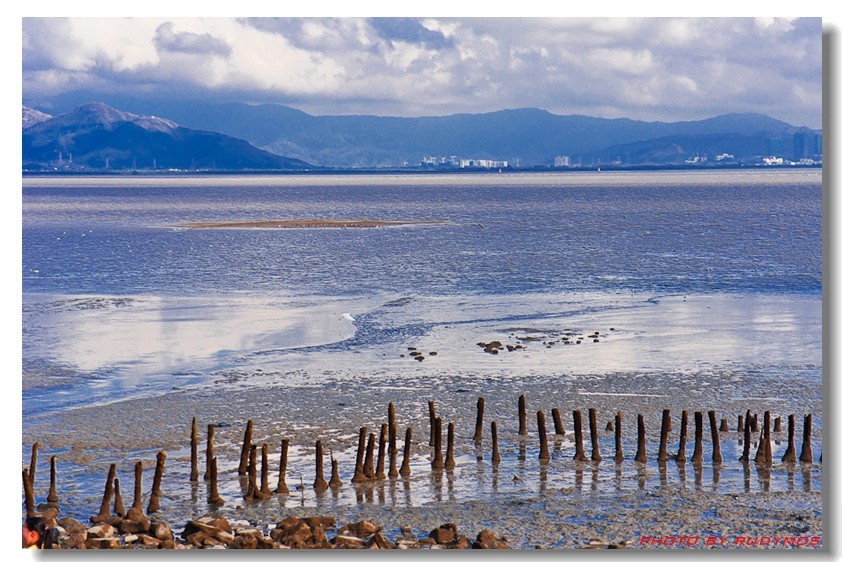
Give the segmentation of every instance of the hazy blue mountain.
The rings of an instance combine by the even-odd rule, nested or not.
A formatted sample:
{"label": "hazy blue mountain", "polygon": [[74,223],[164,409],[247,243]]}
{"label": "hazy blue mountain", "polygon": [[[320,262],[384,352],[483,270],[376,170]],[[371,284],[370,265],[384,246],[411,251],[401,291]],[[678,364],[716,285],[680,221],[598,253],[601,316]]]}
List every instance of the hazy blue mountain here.
{"label": "hazy blue mountain", "polygon": [[[310,167],[309,163],[280,156],[257,148],[243,140],[219,133],[185,128],[168,119],[125,112],[101,103],[94,102],[80,106],[72,111],[52,117],[41,118],[24,106],[23,153],[23,169],[91,169],[96,170],[155,169],[267,170],[301,169]],[[26,126],[27,116],[38,118],[37,122]]]}
{"label": "hazy blue mountain", "polygon": [[698,154],[711,158],[726,153],[738,158],[755,158],[774,155],[793,160],[815,156],[821,152],[820,131],[796,127],[764,115],[752,113],[724,115],[702,120],[671,123],[599,118],[577,115],[558,115],[532,108],[506,110],[489,113],[407,118],[358,115],[346,116],[316,116],[281,105],[201,102],[173,99],[166,101],[120,97],[120,107],[139,113],[163,116],[186,127],[213,131],[239,138],[272,153],[305,161],[317,166],[344,168],[363,167],[417,167],[425,157],[455,157],[463,159],[507,160],[510,165],[523,167],[552,165],[556,156],[568,156],[572,165],[597,165],[615,162],[625,165],[682,163],[688,158]]}

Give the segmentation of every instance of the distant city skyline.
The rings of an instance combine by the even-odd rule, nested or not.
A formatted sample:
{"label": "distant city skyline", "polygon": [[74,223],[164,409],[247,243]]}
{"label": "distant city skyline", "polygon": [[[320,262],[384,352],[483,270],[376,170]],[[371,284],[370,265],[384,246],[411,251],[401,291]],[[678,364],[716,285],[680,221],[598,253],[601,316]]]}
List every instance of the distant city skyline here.
{"label": "distant city skyline", "polygon": [[510,108],[535,107],[558,114],[673,122],[706,118],[727,113],[759,112],[798,126],[822,127],[822,18],[349,18],[55,18],[22,18],[22,102],[46,107],[57,96],[84,90],[94,99],[117,95],[283,104],[317,115],[357,114],[407,116],[483,113]]}

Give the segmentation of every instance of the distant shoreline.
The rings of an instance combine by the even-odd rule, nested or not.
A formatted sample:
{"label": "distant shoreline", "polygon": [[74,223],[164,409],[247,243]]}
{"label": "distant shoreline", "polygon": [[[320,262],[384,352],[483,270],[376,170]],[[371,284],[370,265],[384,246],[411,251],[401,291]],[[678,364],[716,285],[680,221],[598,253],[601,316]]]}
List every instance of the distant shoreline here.
{"label": "distant shoreline", "polygon": [[235,221],[215,221],[182,223],[175,226],[179,228],[200,229],[225,229],[229,228],[240,229],[261,228],[265,229],[288,228],[373,228],[425,224],[437,224],[429,221],[403,221],[369,220],[327,219],[287,219],[283,220]]}

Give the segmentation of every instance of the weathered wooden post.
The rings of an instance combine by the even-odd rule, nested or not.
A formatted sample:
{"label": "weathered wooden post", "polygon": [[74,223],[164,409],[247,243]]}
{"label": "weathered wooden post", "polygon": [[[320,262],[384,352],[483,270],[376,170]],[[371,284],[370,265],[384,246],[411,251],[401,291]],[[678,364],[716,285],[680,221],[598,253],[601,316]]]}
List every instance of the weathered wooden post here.
{"label": "weathered wooden post", "polygon": [[402,465],[399,471],[400,476],[407,478],[411,473],[410,463],[412,431],[412,427],[407,427],[405,434],[405,439],[403,457]]}
{"label": "weathered wooden post", "polygon": [[355,471],[351,482],[363,482],[367,480],[364,469],[364,458],[366,443],[366,439],[367,427],[361,427],[359,431],[358,445],[355,466]]}
{"label": "weathered wooden post", "polygon": [[778,433],[782,431],[782,420],[780,416],[776,416],[774,420],[774,427],[773,432]]}
{"label": "weathered wooden post", "polygon": [[218,487],[218,469],[216,456],[211,459],[209,492],[208,503],[215,506],[223,505],[226,502],[219,496]]}
{"label": "weathered wooden post", "polygon": [[191,444],[191,469],[189,478],[192,483],[198,481],[199,470],[198,469],[198,446],[197,423],[195,415],[192,419],[191,434],[190,442]]}
{"label": "weathered wooden post", "polygon": [[454,449],[455,445],[455,427],[453,422],[449,422],[448,427],[446,455],[444,469],[452,470],[456,466],[455,459],[455,453]]}
{"label": "weathered wooden post", "polygon": [[742,415],[738,415],[738,422],[736,431],[739,432],[743,432],[744,430],[744,424],[743,417]]}
{"label": "weathered wooden post", "polygon": [[622,412],[618,410],[615,416],[614,430],[615,444],[615,452],[614,461],[618,463],[623,462],[624,458],[622,447]]}
{"label": "weathered wooden post", "polygon": [[714,410],[709,410],[708,412],[710,424],[712,443],[713,450],[712,457],[712,461],[713,465],[719,465],[722,463],[722,459],[720,442],[720,438],[716,421],[716,414]]}
{"label": "weathered wooden post", "polygon": [[519,428],[518,435],[527,435],[528,431],[527,432],[526,408],[525,395],[519,395],[518,406]]}
{"label": "weathered wooden post", "polygon": [[390,479],[398,478],[398,470],[397,461],[398,449],[396,441],[397,437],[397,433],[396,410],[394,404],[390,401],[388,411],[389,433],[389,470],[388,475]]}
{"label": "weathered wooden post", "polygon": [[550,455],[548,447],[545,417],[543,411],[539,410],[537,413],[537,420],[539,436],[540,451],[538,457],[540,461],[550,461]]}
{"label": "weathered wooden post", "polygon": [[37,465],[37,459],[39,447],[39,442],[34,442],[31,448],[31,452],[29,472],[29,476],[30,482],[34,488],[35,476]]}
{"label": "weathered wooden post", "polygon": [[473,439],[475,442],[482,441],[483,435],[483,424],[484,410],[485,402],[483,397],[479,397],[477,403],[477,412],[475,428]]}
{"label": "weathered wooden post", "polygon": [[142,479],[143,467],[141,461],[137,461],[134,466],[135,477],[134,484],[134,495],[132,507],[142,511]]}
{"label": "weathered wooden post", "polygon": [[691,462],[695,464],[699,464],[703,462],[703,414],[699,411],[694,412],[695,428],[695,437],[694,452],[691,458]]}
{"label": "weathered wooden post", "polygon": [[214,444],[215,424],[208,424],[207,429],[206,461],[206,471],[204,475],[204,480],[210,480],[211,464],[212,460],[215,456],[214,449]]}
{"label": "weathered wooden post", "polygon": [[120,479],[115,477],[114,482],[114,513],[122,518],[126,516],[126,510],[123,503],[120,486]]}
{"label": "weathered wooden post", "polygon": [[812,463],[813,461],[811,442],[812,424],[812,414],[807,414],[804,418],[803,440],[801,454],[799,458],[800,462],[805,463]]}
{"label": "weathered wooden post", "polygon": [[334,459],[331,453],[331,477],[328,486],[332,489],[337,489],[342,486],[342,482],[340,478],[338,466],[338,460]]}
{"label": "weathered wooden post", "polygon": [[589,408],[589,427],[592,450],[591,460],[594,462],[600,462],[602,458],[599,451],[598,440],[598,430],[596,412],[595,408]]}
{"label": "weathered wooden post", "polygon": [[795,449],[796,451],[795,438],[795,416],[791,413],[788,417],[788,443],[787,448],[782,458],[782,462],[794,463],[797,459]]}
{"label": "weathered wooden post", "polygon": [[22,479],[24,490],[25,503],[27,515],[27,517],[32,517],[36,516],[34,487],[30,478],[28,469],[24,468],[22,471]]}
{"label": "weathered wooden post", "polygon": [[379,440],[379,444],[376,468],[374,478],[378,480],[386,479],[385,470],[385,457],[387,453],[388,431],[388,424],[381,424],[381,430]]}
{"label": "weathered wooden post", "polygon": [[245,500],[250,502],[255,501],[258,497],[257,477],[256,458],[256,454],[257,446],[253,444],[249,446],[249,454],[246,469],[248,480],[247,492],[244,497]]}
{"label": "weathered wooden post", "polygon": [[679,448],[675,458],[676,462],[682,464],[686,462],[686,446],[688,433],[689,415],[687,409],[682,411],[680,430],[679,443]]}
{"label": "weathered wooden post", "polygon": [[109,469],[99,513],[97,516],[91,518],[92,523],[98,524],[109,520],[111,517],[110,507],[114,492],[114,481],[116,473],[116,464],[111,462]]}
{"label": "weathered wooden post", "polygon": [[263,443],[261,447],[261,484],[259,492],[261,499],[269,499],[272,495],[269,484],[269,474],[270,470],[269,465],[268,443]]}
{"label": "weathered wooden post", "polygon": [[276,489],[276,493],[283,494],[289,494],[289,489],[285,481],[288,459],[289,439],[283,439],[279,469],[279,473],[278,484]]}
{"label": "weathered wooden post", "polygon": [[575,452],[573,459],[577,461],[588,461],[584,451],[583,438],[583,430],[582,413],[580,409],[573,410],[574,426]]}
{"label": "weathered wooden post", "polygon": [[57,493],[56,488],[57,472],[56,461],[56,457],[54,454],[50,459],[50,485],[49,492],[47,498],[47,502],[53,504],[58,504],[59,499]]}
{"label": "weathered wooden post", "polygon": [[440,417],[436,417],[434,424],[434,457],[430,466],[434,469],[440,469],[444,468],[444,463],[442,453],[442,421]]}
{"label": "weathered wooden post", "polygon": [[647,456],[645,446],[645,427],[643,414],[637,414],[637,421],[638,434],[637,447],[637,451],[635,457],[635,461],[643,463],[647,463]]}
{"label": "weathered wooden post", "polygon": [[551,412],[554,424],[554,430],[556,435],[564,435],[565,433],[560,412],[558,408],[552,408]]}
{"label": "weathered wooden post", "polygon": [[318,493],[323,492],[328,489],[328,482],[324,479],[323,460],[323,446],[321,440],[316,440],[316,474],[313,486],[314,490]]}
{"label": "weathered wooden post", "polygon": [[249,418],[245,431],[241,450],[240,463],[238,469],[238,474],[243,475],[247,473],[253,433],[253,421]]}
{"label": "weathered wooden post", "polygon": [[662,418],[660,435],[659,448],[657,459],[660,462],[666,462],[668,459],[668,454],[667,449],[670,419],[670,409],[664,409],[662,413]]}
{"label": "weathered wooden post", "polygon": [[719,431],[722,432],[729,432],[730,430],[729,425],[727,420],[728,419],[723,417],[720,424]]}
{"label": "weathered wooden post", "polygon": [[374,470],[374,452],[376,443],[374,431],[368,434],[368,438],[363,466],[363,473],[367,481],[368,480],[373,480],[375,475]]}
{"label": "weathered wooden post", "polygon": [[147,507],[147,514],[160,510],[160,498],[162,479],[165,466],[166,453],[163,451],[159,451],[156,456],[156,466],[153,478],[153,484],[149,503]]}
{"label": "weathered wooden post", "polygon": [[431,399],[428,403],[429,416],[430,426],[430,433],[429,446],[435,446],[435,422],[436,418],[435,403]]}
{"label": "weathered wooden post", "polygon": [[496,421],[492,421],[491,427],[492,435],[492,466],[497,466],[501,463],[501,458],[498,445],[498,436],[497,425]]}

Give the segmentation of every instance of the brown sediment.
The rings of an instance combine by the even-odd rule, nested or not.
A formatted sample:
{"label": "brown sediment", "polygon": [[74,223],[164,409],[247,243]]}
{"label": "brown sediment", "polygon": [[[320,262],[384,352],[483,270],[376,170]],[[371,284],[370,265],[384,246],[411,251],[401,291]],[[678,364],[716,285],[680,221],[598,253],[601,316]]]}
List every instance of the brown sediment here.
{"label": "brown sediment", "polygon": [[475,431],[473,437],[473,441],[481,441],[482,439],[483,428],[482,427],[483,423],[484,409],[485,402],[483,397],[479,397],[477,403],[477,414],[476,418]]}
{"label": "brown sediment", "polygon": [[192,482],[198,481],[198,446],[197,423],[195,415],[192,419],[191,434],[190,442],[191,444],[191,468],[189,480]]}
{"label": "brown sediment", "polygon": [[719,433],[716,421],[716,414],[714,410],[709,410],[708,412],[710,424],[712,443],[713,450],[712,455],[712,461],[713,465],[718,465],[722,463],[722,459]]}
{"label": "brown sediment", "polygon": [[600,462],[602,459],[598,445],[598,428],[595,408],[589,408],[589,427],[592,449],[591,461],[595,462]]}
{"label": "brown sediment", "polygon": [[408,477],[411,472],[410,464],[409,463],[411,451],[412,427],[407,427],[405,435],[404,451],[402,464],[399,470],[399,474],[403,477]]}
{"label": "brown sediment", "polygon": [[539,436],[539,442],[540,450],[538,459],[542,461],[550,461],[550,455],[547,440],[547,435],[544,411],[539,410],[537,413],[537,420]]}
{"label": "brown sediment", "polygon": [[657,459],[660,462],[666,462],[668,458],[667,446],[668,436],[670,429],[671,422],[670,421],[670,409],[664,409],[662,413],[662,419],[658,454]]}
{"label": "brown sediment", "polygon": [[552,408],[551,412],[554,424],[554,430],[556,435],[564,435],[565,433],[560,412],[558,408]]}
{"label": "brown sediment", "polygon": [[615,454],[614,458],[615,462],[619,463],[623,462],[624,458],[622,447],[622,413],[619,409],[615,417],[614,429],[615,433]]}
{"label": "brown sediment", "polygon": [[501,461],[501,457],[499,452],[498,443],[498,438],[497,425],[496,421],[492,421],[491,425],[492,437],[492,465],[497,466]]}
{"label": "brown sediment", "polygon": [[149,503],[147,507],[147,514],[160,510],[160,498],[162,479],[165,466],[166,453],[163,451],[159,451],[156,456],[156,466],[153,478],[153,483]]}
{"label": "brown sediment", "polygon": [[787,448],[781,460],[783,462],[790,462],[794,463],[797,459],[795,451],[796,448],[795,443],[795,417],[793,413],[788,416],[788,443]]}
{"label": "brown sediment", "polygon": [[451,470],[456,466],[454,454],[455,424],[451,421],[448,425],[446,456],[444,465],[446,469]]}
{"label": "brown sediment", "polygon": [[205,480],[209,480],[211,472],[211,464],[212,460],[215,456],[214,451],[214,442],[215,424],[208,424],[207,429],[206,465],[206,471],[204,477]]}
{"label": "brown sediment", "polygon": [[323,446],[321,440],[316,440],[316,451],[315,455],[316,465],[316,474],[313,486],[314,490],[318,493],[323,492],[328,489],[328,482],[324,479],[323,460]]}
{"label": "brown sediment", "polygon": [[274,220],[269,219],[265,220],[245,221],[205,221],[181,223],[174,226],[178,228],[203,229],[283,229],[306,228],[375,228],[414,225],[429,225],[442,224],[438,221],[415,221],[411,220],[397,221],[369,219],[282,219]]}
{"label": "brown sediment", "polygon": [[56,461],[56,457],[54,454],[50,459],[50,485],[49,492],[47,498],[47,503],[57,504],[59,500],[56,489],[57,471]]}
{"label": "brown sediment", "polygon": [[680,430],[679,443],[679,448],[675,458],[676,462],[681,463],[686,463],[686,445],[688,432],[689,416],[687,409],[682,411]]}
{"label": "brown sediment", "polygon": [[582,413],[580,409],[576,409],[573,413],[574,425],[575,453],[573,459],[577,461],[588,461],[584,451],[583,438],[583,433]]}
{"label": "brown sediment", "polygon": [[121,517],[125,517],[126,513],[126,510],[124,506],[121,491],[119,478],[114,478],[114,506],[113,510],[115,514]]}
{"label": "brown sediment", "polygon": [[703,461],[703,414],[699,411],[694,412],[695,430],[694,451],[690,461],[695,464],[701,464]]}
{"label": "brown sediment", "polygon": [[519,395],[518,406],[519,428],[518,435],[527,435],[527,429],[525,395]]}
{"label": "brown sediment", "polygon": [[812,427],[812,414],[807,414],[804,418],[803,440],[801,453],[799,460],[803,463],[812,463],[813,461],[811,441]]}
{"label": "brown sediment", "polygon": [[645,427],[643,414],[637,414],[637,420],[638,434],[637,449],[635,457],[635,461],[643,463],[647,462],[647,457],[645,445]]}
{"label": "brown sediment", "polygon": [[251,442],[253,434],[253,421],[249,418],[245,431],[241,450],[240,461],[238,469],[238,474],[243,475],[247,473],[249,458],[251,447]]}
{"label": "brown sediment", "polygon": [[289,494],[289,489],[285,481],[288,461],[289,439],[283,439],[279,469],[279,473],[278,484],[276,489],[276,493],[283,494]]}
{"label": "brown sediment", "polygon": [[218,487],[218,469],[216,456],[211,459],[210,478],[208,501],[209,504],[217,506],[224,504],[224,500],[219,496]]}

